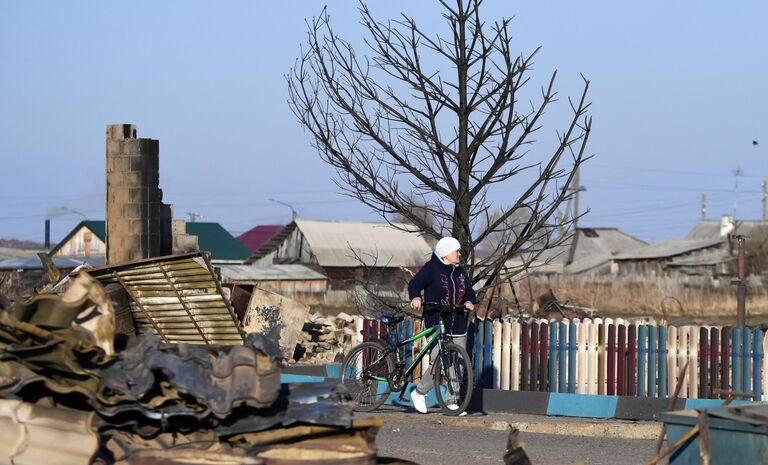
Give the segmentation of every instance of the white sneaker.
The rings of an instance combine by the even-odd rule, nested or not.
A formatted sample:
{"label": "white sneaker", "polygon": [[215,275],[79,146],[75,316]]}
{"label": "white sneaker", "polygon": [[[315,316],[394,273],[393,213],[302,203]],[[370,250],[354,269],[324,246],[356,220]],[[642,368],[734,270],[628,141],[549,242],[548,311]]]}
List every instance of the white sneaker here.
{"label": "white sneaker", "polygon": [[[451,404],[447,405],[447,408],[451,410],[455,410],[459,409],[459,406],[456,404]],[[457,416],[466,416],[468,412],[464,411]]]}
{"label": "white sneaker", "polygon": [[410,393],[411,400],[415,408],[419,413],[426,414],[427,412],[426,399],[426,395],[418,393],[415,389]]}

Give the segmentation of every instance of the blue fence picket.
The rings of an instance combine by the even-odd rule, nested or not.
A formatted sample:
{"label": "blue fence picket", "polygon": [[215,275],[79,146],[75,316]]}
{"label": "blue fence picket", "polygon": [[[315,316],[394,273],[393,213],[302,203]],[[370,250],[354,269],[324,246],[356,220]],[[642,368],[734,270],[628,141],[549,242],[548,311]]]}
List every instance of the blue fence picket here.
{"label": "blue fence picket", "polygon": [[[413,321],[407,319],[404,323],[405,327],[404,328],[404,339],[407,339],[413,336]],[[405,358],[406,366],[410,366],[412,361],[412,343],[405,344]]]}
{"label": "blue fence picket", "polygon": [[576,379],[576,348],[577,338],[575,322],[571,321],[569,325],[568,354],[568,393],[575,393]]}
{"label": "blue fence picket", "polygon": [[647,325],[641,325],[638,327],[637,344],[637,396],[642,397],[646,396],[646,365],[645,361],[646,349],[646,341]]}
{"label": "blue fence picket", "polygon": [[549,355],[550,353],[549,362],[549,392],[558,392],[557,364],[558,362],[558,330],[559,326],[557,322],[549,322]]}
{"label": "blue fence picket", "polygon": [[487,388],[493,388],[493,380],[492,353],[493,349],[492,344],[492,331],[493,329],[492,320],[489,319],[484,322],[484,342],[483,365],[483,386]]}
{"label": "blue fence picket", "polygon": [[750,367],[751,361],[750,352],[751,330],[745,326],[742,330],[742,349],[741,351],[742,355],[741,359],[742,363],[742,367],[741,371],[742,375],[741,390],[748,391],[753,391],[750,388],[751,381],[750,376]]}
{"label": "blue fence picket", "polygon": [[731,388],[735,391],[742,391],[740,370],[741,372],[741,365],[740,361],[741,357],[741,343],[740,330],[737,328],[732,328],[731,341],[732,346],[731,349],[731,364],[732,368],[731,375]]}
{"label": "blue fence picket", "polygon": [[758,328],[754,329],[753,340],[752,359],[753,367],[752,371],[753,377],[753,385],[754,401],[761,401],[762,394],[761,389],[762,348],[762,331]]}
{"label": "blue fence picket", "polygon": [[477,320],[474,335],[475,333],[475,355],[474,359],[475,377],[475,384],[480,386],[481,382],[483,355],[483,342],[484,326],[482,320]]}
{"label": "blue fence picket", "polygon": [[568,327],[562,320],[559,324],[558,357],[558,392],[567,392],[566,379],[567,356],[566,345],[567,331]]}
{"label": "blue fence picket", "polygon": [[648,325],[648,387],[647,392],[649,397],[656,397],[656,386],[657,374],[656,370],[657,368],[656,363],[658,350],[656,342],[657,338],[657,327],[653,325]]}
{"label": "blue fence picket", "polygon": [[667,387],[668,377],[666,360],[667,350],[666,352],[667,330],[665,326],[659,326],[658,331],[658,364],[659,368],[658,385],[658,396],[662,398],[667,396]]}

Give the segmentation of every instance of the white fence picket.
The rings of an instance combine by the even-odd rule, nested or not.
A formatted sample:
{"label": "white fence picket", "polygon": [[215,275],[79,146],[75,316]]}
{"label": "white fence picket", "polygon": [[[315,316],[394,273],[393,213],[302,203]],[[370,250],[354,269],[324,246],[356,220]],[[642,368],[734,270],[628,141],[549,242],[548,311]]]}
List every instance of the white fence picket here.
{"label": "white fence picket", "polygon": [[587,344],[587,393],[592,394],[597,394],[598,373],[597,372],[598,361],[597,354],[597,336],[599,327],[598,318],[594,321],[591,321],[588,327]]}
{"label": "white fence picket", "polygon": [[510,390],[510,371],[511,339],[511,323],[508,321],[504,321],[502,325],[502,346],[501,369],[501,390]]}
{"label": "white fence picket", "polygon": [[511,390],[518,391],[520,388],[520,354],[521,332],[521,326],[520,322],[513,322],[511,325],[511,357],[510,370],[511,380],[510,384]]}
{"label": "white fence picket", "polygon": [[501,376],[502,344],[502,323],[498,320],[494,320],[492,324],[492,359],[493,381],[493,389],[499,389],[501,385]]}
{"label": "white fence picket", "polygon": [[577,379],[576,392],[582,394],[587,394],[587,337],[589,329],[592,325],[591,320],[586,319],[583,321],[577,323],[577,366],[576,373]]}

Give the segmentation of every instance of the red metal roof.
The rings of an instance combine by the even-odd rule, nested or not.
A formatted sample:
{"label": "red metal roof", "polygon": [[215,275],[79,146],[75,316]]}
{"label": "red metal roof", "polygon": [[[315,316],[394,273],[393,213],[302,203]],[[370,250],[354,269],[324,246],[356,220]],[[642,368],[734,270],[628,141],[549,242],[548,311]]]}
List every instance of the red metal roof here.
{"label": "red metal roof", "polygon": [[246,247],[249,251],[254,252],[285,227],[284,225],[259,225],[237,237],[237,240]]}

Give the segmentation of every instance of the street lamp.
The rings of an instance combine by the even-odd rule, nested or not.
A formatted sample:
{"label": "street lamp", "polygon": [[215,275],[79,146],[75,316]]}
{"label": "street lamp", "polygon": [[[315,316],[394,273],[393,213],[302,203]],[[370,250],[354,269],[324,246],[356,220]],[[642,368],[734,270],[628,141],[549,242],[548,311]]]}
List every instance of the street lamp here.
{"label": "street lamp", "polygon": [[295,221],[297,217],[298,216],[296,211],[293,206],[287,203],[277,200],[273,198],[269,198],[268,200],[287,207],[291,209],[292,215],[292,221]]}
{"label": "street lamp", "polygon": [[84,218],[82,219],[87,221],[87,219],[86,215],[81,212],[65,206],[63,206],[62,205],[61,210],[79,215],[83,217]]}

